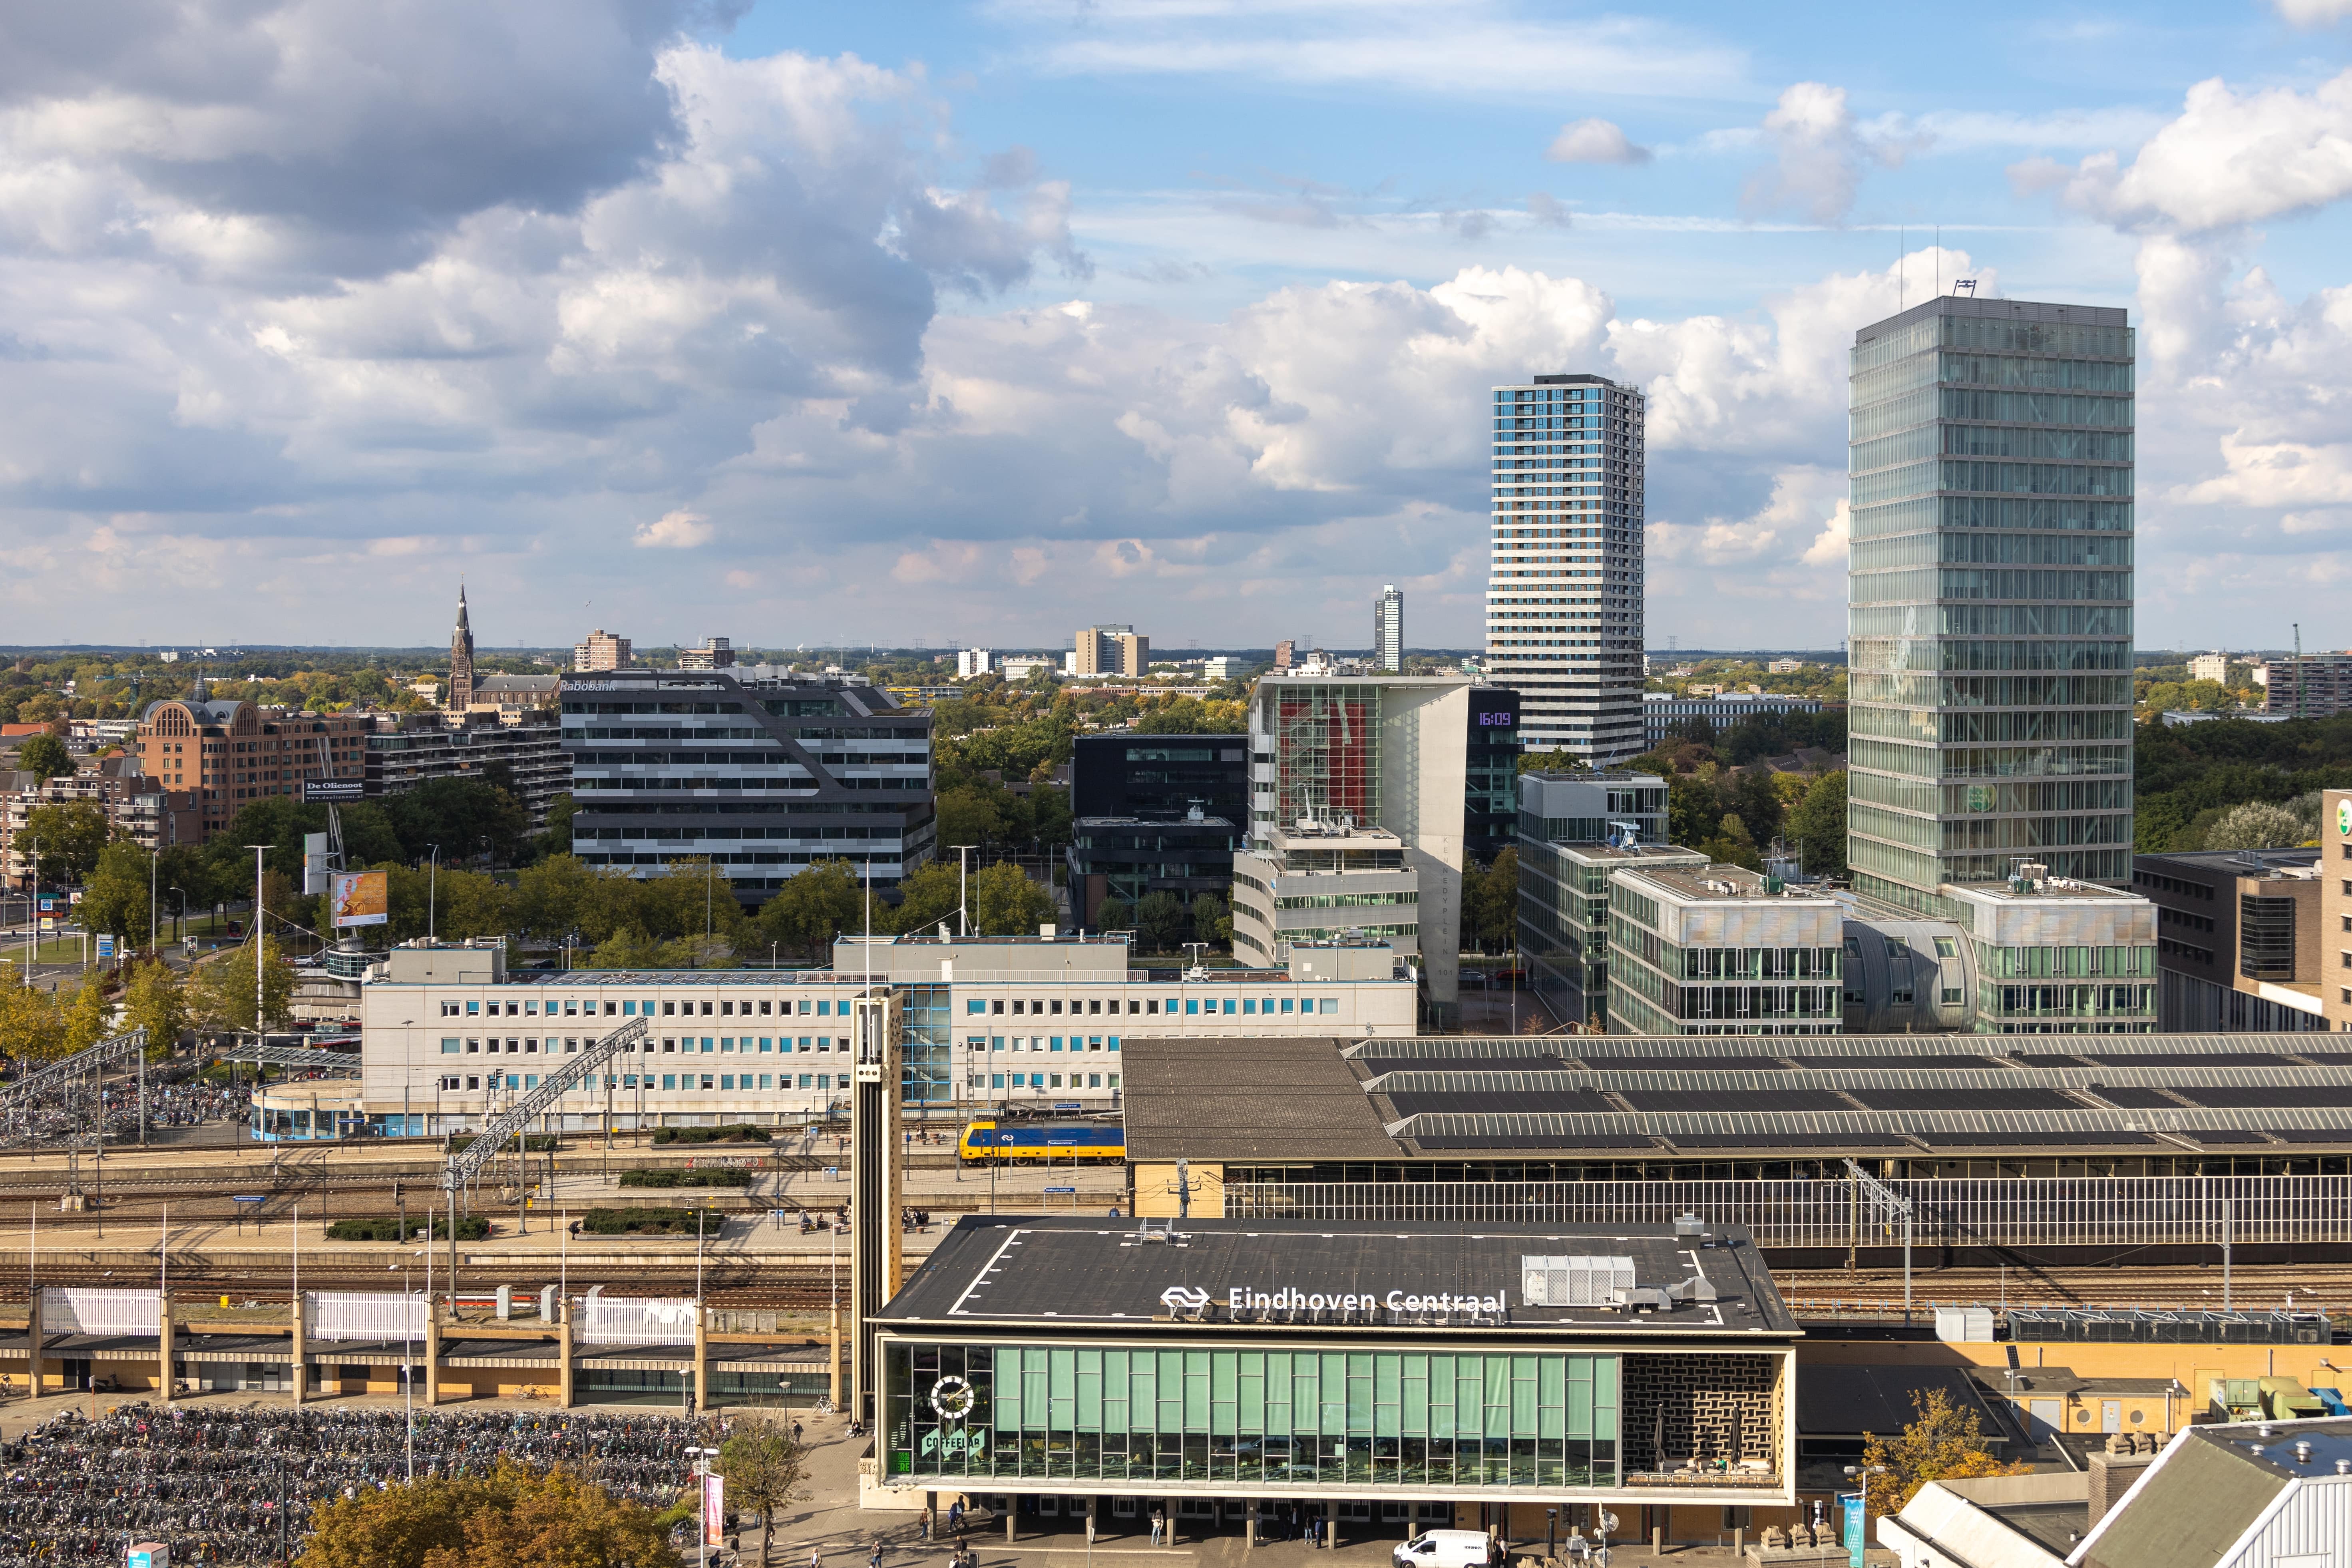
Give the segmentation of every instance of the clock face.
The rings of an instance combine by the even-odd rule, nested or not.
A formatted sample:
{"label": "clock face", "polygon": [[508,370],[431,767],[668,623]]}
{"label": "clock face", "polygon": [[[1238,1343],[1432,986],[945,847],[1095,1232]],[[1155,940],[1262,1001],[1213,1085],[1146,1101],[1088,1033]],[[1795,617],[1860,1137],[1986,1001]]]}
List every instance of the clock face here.
{"label": "clock face", "polygon": [[976,1393],[970,1382],[961,1375],[948,1374],[937,1379],[929,1392],[929,1399],[936,1412],[946,1420],[960,1420],[970,1415],[976,1403]]}

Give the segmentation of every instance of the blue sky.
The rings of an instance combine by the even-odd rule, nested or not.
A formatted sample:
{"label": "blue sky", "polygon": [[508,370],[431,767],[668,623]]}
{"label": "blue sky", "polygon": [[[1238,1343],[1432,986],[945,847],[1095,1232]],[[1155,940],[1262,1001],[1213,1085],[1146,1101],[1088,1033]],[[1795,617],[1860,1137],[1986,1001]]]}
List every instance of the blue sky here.
{"label": "blue sky", "polygon": [[1202,0],[731,7],[678,0],[418,0],[397,17],[308,0],[121,1],[0,16],[0,574],[11,639],[437,641],[462,574],[486,640],[567,643],[594,624],[652,642],[718,633],[752,643],[1059,644],[1076,624],[1129,620],[1165,645],[1361,644],[1380,583],[1403,583],[1413,644],[1475,645],[1485,580],[1482,389],[1539,370],[1593,370],[1643,384],[1652,403],[1649,635],[1654,645],[1831,646],[1843,632],[1843,350],[1853,328],[1961,272],[2000,294],[2129,306],[2142,326],[2140,644],[2275,643],[2286,620],[2333,647],[2352,510],[2352,317],[2343,205],[2352,188],[2352,0],[2101,10],[1562,6]]}

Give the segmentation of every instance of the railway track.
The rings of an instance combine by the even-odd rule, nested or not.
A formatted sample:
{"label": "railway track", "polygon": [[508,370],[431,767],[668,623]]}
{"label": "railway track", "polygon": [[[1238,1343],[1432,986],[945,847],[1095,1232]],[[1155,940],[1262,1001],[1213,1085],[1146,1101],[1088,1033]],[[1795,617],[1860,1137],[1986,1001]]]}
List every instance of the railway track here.
{"label": "railway track", "polygon": [[[2095,1267],[2041,1269],[1973,1268],[1913,1272],[1911,1286],[1915,1308],[1933,1303],[2027,1307],[2085,1307],[2191,1310],[2218,1309],[2222,1300],[2221,1270],[2214,1265],[2152,1268]],[[2287,1305],[2290,1291],[2296,1310],[2352,1313],[2352,1266],[2323,1263],[2286,1264],[2241,1264],[2231,1270],[2230,1296],[2236,1310],[2263,1311]],[[1901,1269],[1775,1271],[1780,1290],[1800,1314],[1872,1315],[1887,1302],[1899,1311],[1905,1292]]]}

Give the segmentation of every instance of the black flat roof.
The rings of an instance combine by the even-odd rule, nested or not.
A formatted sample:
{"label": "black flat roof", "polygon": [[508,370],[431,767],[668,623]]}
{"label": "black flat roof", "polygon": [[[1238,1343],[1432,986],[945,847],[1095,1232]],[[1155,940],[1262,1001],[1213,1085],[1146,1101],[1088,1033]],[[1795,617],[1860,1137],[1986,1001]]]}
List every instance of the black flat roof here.
{"label": "black flat roof", "polygon": [[[1085,1326],[1129,1332],[1276,1334],[1415,1331],[1491,1336],[1503,1329],[1596,1336],[1794,1335],[1801,1332],[1744,1230],[1716,1226],[1716,1247],[1675,1236],[1671,1226],[1234,1220],[1151,1221],[1149,1240],[1131,1224],[1093,1218],[971,1215],[960,1220],[879,1316],[887,1322],[952,1326],[961,1332]],[[1664,1288],[1703,1277],[1717,1296],[1657,1313],[1602,1307],[1530,1305],[1523,1284],[1523,1258],[1629,1258],[1637,1286]],[[1234,1291],[1273,1298],[1294,1291],[1309,1309],[1230,1311]],[[1443,1297],[1483,1300],[1483,1317],[1449,1310]],[[1313,1297],[1331,1298],[1337,1310],[1315,1308]]]}

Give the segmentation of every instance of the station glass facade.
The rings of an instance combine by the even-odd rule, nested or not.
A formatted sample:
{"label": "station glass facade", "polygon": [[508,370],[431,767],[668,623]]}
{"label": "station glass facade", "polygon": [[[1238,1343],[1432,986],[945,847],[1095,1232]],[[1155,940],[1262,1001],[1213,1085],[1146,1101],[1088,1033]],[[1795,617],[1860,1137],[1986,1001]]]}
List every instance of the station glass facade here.
{"label": "station glass facade", "polygon": [[885,1345],[882,1410],[888,1476],[1086,1481],[1181,1481],[1255,1486],[1389,1485],[1413,1491],[1436,1488],[1616,1487],[1619,1483],[1620,1358],[1614,1355],[1529,1352],[1446,1353],[1395,1350],[1094,1348],[895,1342]]}

